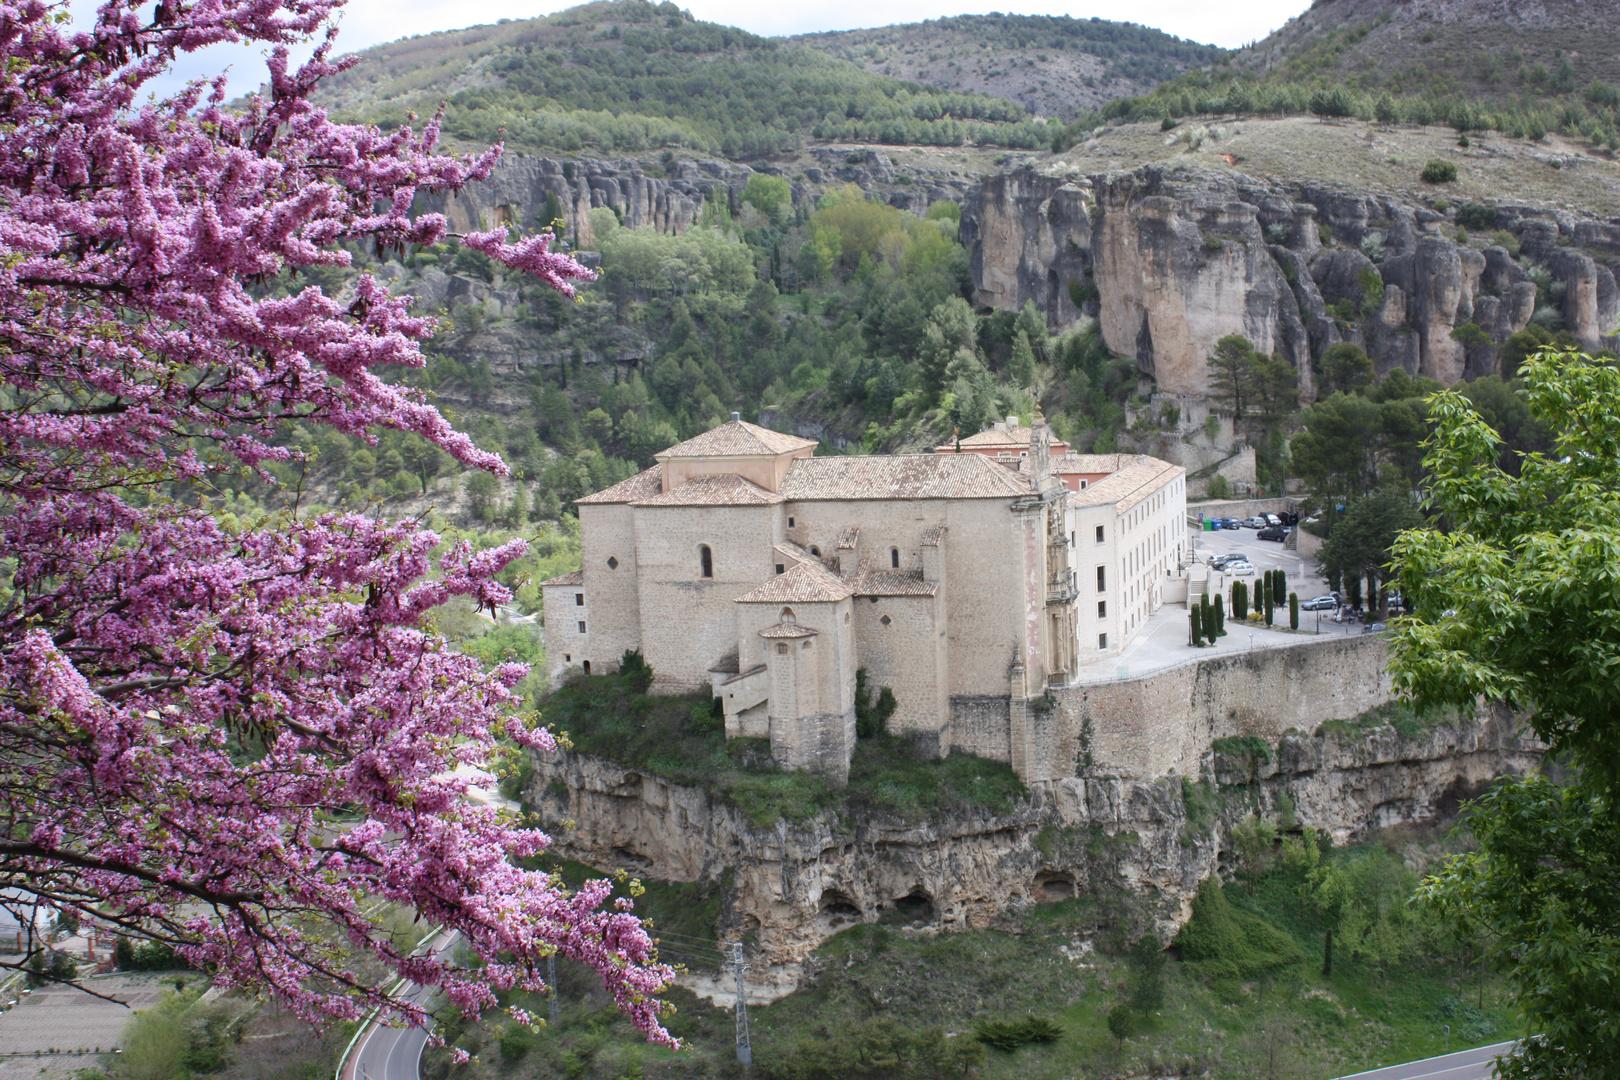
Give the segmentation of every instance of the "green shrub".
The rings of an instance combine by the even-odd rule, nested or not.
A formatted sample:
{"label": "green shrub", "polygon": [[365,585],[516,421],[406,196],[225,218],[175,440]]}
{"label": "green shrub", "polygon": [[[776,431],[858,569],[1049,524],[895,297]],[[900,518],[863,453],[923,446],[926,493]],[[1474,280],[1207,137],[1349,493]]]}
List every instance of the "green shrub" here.
{"label": "green shrub", "polygon": [[1209,480],[1207,495],[1210,499],[1228,499],[1231,495],[1230,483],[1224,475],[1217,474]]}
{"label": "green shrub", "polygon": [[1196,973],[1211,979],[1252,979],[1271,971],[1301,962],[1304,956],[1292,937],[1259,916],[1236,909],[1229,903],[1217,879],[1212,877],[1201,885],[1192,905],[1192,916],[1174,940],[1182,958]]}
{"label": "green shrub", "polygon": [[499,1053],[502,1060],[512,1062],[518,1061],[525,1057],[534,1045],[534,1034],[528,1025],[516,1023],[507,1025],[501,1032],[499,1039]]}
{"label": "green shrub", "polygon": [[1424,183],[1437,184],[1456,181],[1457,176],[1457,169],[1454,163],[1435,159],[1426,163],[1420,174],[1420,178]]}
{"label": "green shrub", "polygon": [[1059,1025],[1044,1018],[1028,1016],[1016,1020],[1008,1021],[990,1020],[980,1021],[975,1028],[975,1036],[979,1041],[1004,1052],[1011,1052],[1023,1045],[1034,1042],[1048,1043],[1056,1041],[1064,1035],[1064,1029]]}
{"label": "green shrub", "polygon": [[1135,1013],[1128,1005],[1121,1003],[1110,1009],[1107,1015],[1106,1022],[1109,1033],[1115,1037],[1121,1047],[1124,1041],[1129,1038],[1136,1032],[1137,1020]]}

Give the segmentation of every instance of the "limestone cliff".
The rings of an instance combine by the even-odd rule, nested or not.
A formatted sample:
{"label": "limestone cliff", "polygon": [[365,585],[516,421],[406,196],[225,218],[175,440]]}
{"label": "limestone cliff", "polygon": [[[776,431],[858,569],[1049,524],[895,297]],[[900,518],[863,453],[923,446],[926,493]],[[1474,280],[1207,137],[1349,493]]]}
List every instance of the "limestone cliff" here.
{"label": "limestone cliff", "polygon": [[[1365,348],[1381,373],[1398,368],[1447,383],[1499,370],[1498,346],[1534,318],[1568,330],[1586,349],[1614,348],[1620,304],[1620,223],[1585,219],[1566,211],[1510,206],[1471,210],[1469,227],[1515,245],[1519,253],[1463,240],[1456,205],[1441,211],[1396,199],[1225,173],[1153,165],[1110,175],[1048,175],[1029,169],[988,179],[968,193],[962,224],[979,298],[987,306],[1014,310],[1032,299],[1057,327],[1094,314],[1111,351],[1134,359],[1164,394],[1207,394],[1205,363],[1219,337],[1236,332],[1294,365],[1306,400],[1314,396],[1317,363],[1330,345],[1349,340]],[[1490,340],[1469,345],[1451,335],[1466,324],[1476,325]]]}
{"label": "limestone cliff", "polygon": [[[750,941],[757,989],[774,998],[795,990],[813,949],[843,926],[903,913],[921,933],[983,927],[1016,908],[1090,892],[1107,904],[1132,903],[1168,936],[1183,917],[1199,882],[1219,866],[1228,827],[1253,805],[1252,791],[1235,786],[1215,819],[1190,821],[1180,776],[1148,781],[1072,777],[1033,784],[1028,804],[1001,816],[965,814],[925,824],[828,816],[760,828],[706,792],[597,759],[565,754],[540,764],[527,794],[556,838],[556,851],[604,870],[620,869],[678,882],[733,877],[720,931]],[[1537,743],[1518,737],[1512,718],[1496,711],[1479,721],[1433,728],[1412,739],[1388,729],[1284,737],[1257,781],[1268,797],[1285,790],[1294,800],[1299,823],[1328,830],[1340,841],[1397,821],[1423,821],[1453,808],[1458,797],[1477,791],[1494,776],[1533,769],[1540,759]],[[1205,770],[1230,786],[1251,782],[1240,765],[1215,757]]]}
{"label": "limestone cliff", "polygon": [[[563,160],[514,154],[504,157],[487,180],[471,184],[455,198],[447,194],[422,196],[417,210],[445,213],[455,231],[517,223],[533,229],[549,195],[556,197],[567,224],[566,233],[584,247],[592,242],[588,211],[599,208],[613,209],[628,228],[651,227],[666,233],[682,233],[698,220],[706,200],[719,195],[733,213],[740,210],[740,195],[755,169],[723,161],[671,161],[668,166],[643,161]],[[911,168],[902,176],[884,152],[869,150],[855,152],[820,148],[810,151],[817,164],[802,169],[802,178],[791,182],[794,206],[810,205],[826,189],[850,182],[894,206],[923,213],[932,202],[963,199],[967,183],[958,177]]]}

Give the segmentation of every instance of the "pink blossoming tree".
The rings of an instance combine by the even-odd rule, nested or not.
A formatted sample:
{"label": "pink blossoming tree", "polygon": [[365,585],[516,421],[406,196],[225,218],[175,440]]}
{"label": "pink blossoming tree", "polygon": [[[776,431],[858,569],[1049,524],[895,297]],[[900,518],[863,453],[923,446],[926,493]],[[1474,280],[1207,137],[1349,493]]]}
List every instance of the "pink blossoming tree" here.
{"label": "pink blossoming tree", "polygon": [[[384,366],[418,367],[433,324],[365,275],[346,304],[312,286],[285,298],[256,298],[252,287],[291,268],[348,264],[347,245],[433,244],[448,234],[439,215],[409,216],[419,189],[453,189],[488,175],[499,149],[472,160],[434,154],[436,122],[419,133],[336,124],[309,100],[318,79],[344,66],[329,59],[332,31],[309,64],[291,68],[287,46],[327,27],[331,0],[113,0],[103,5],[92,30],[69,33],[61,6],[0,1],[0,554],[7,577],[0,593],[0,903],[77,913],[172,947],[223,985],[265,987],[307,1019],[353,1018],[380,1004],[412,1023],[428,1022],[423,1011],[386,993],[397,976],[434,986],[464,1011],[489,1008],[500,988],[543,989],[542,961],[554,951],[594,968],[634,1023],[665,1043],[657,994],[671,979],[640,924],[600,881],[572,893],[513,862],[544,850],[548,837],[464,800],[457,765],[488,763],[499,731],[526,748],[554,749],[551,734],[517,718],[512,690],[525,671],[514,664],[490,672],[447,648],[424,621],[435,606],[460,595],[487,607],[508,598],[493,576],[523,549],[520,541],[476,556],[463,547],[434,560],[439,537],[414,527],[340,514],[233,532],[181,497],[188,485],[289,455],[273,443],[277,423],[292,417],[363,438],[380,425],[417,433],[468,466],[507,472],[417,397],[377,377]],[[226,109],[223,79],[142,105],[143,88],[180,54],[220,42],[269,43],[269,87],[240,113]],[[445,955],[402,955],[369,914],[384,899],[459,933],[478,963],[461,968]],[[499,229],[460,241],[567,294],[588,272],[537,236],[511,244]]]}

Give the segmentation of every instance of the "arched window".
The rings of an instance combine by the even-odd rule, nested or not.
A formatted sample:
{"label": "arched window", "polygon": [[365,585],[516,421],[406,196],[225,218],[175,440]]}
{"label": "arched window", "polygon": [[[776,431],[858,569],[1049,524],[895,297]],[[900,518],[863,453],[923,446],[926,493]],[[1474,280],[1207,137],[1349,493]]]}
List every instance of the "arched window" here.
{"label": "arched window", "polygon": [[699,546],[700,576],[707,579],[713,577],[713,561],[711,548],[707,544]]}
{"label": "arched window", "polygon": [[781,612],[779,621],[786,624],[796,624],[796,615],[790,607],[784,607]]}
{"label": "arched window", "polygon": [[810,549],[811,554],[818,558],[822,555],[821,554],[817,546],[812,545]]}
{"label": "arched window", "polygon": [[900,554],[897,548],[891,548],[890,557],[891,555],[891,568],[898,569],[900,566]]}

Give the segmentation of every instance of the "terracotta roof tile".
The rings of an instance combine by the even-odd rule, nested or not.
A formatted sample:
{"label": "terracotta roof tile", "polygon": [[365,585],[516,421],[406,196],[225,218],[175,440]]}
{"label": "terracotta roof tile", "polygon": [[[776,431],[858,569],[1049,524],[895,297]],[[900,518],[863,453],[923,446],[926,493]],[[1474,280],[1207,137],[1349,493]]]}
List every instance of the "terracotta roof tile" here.
{"label": "terracotta roof tile", "polygon": [[865,571],[858,576],[855,595],[865,596],[902,597],[906,596],[929,597],[936,595],[938,588],[937,584],[923,580],[920,572],[889,571]]}
{"label": "terracotta roof tile", "polygon": [[794,460],[784,478],[781,494],[791,500],[824,500],[990,498],[1018,497],[1028,494],[1028,484],[993,460],[978,454],[944,455],[924,454],[825,457]]}
{"label": "terracotta roof tile", "polygon": [[587,505],[629,503],[657,495],[662,491],[661,465],[656,465],[628,479],[597,493],[575,500],[576,505]]}
{"label": "terracotta roof tile", "polygon": [[582,586],[584,582],[583,570],[577,570],[570,573],[558,576],[540,583],[540,587],[561,586]]}
{"label": "terracotta roof tile", "polygon": [[819,632],[810,628],[791,623],[778,623],[759,632],[760,637],[770,639],[787,638],[785,639],[816,637]]}
{"label": "terracotta roof tile", "polygon": [[922,534],[921,546],[928,547],[937,547],[942,542],[947,531],[947,527],[943,525],[936,525],[925,528]]}
{"label": "terracotta roof tile", "polygon": [[735,599],[736,603],[794,603],[835,602],[853,595],[854,585],[837,577],[817,562],[800,562],[751,591]]}
{"label": "terracotta roof tile", "polygon": [[1137,460],[1138,455],[1118,454],[1068,454],[1051,458],[1053,473],[1111,473],[1116,472]]}
{"label": "terracotta roof tile", "polygon": [[704,506],[743,506],[770,505],[784,501],[782,496],[765,490],[738,475],[720,474],[693,477],[670,491],[637,500],[632,504],[639,507]]}
{"label": "terracotta roof tile", "polygon": [[1084,490],[1071,494],[1070,499],[1077,505],[1093,505],[1113,503],[1117,514],[1127,511],[1186,471],[1180,467],[1152,457],[1139,456],[1122,469],[1090,485]]}
{"label": "terracotta roof tile", "polygon": [[731,421],[655,454],[655,459],[660,461],[674,457],[717,457],[776,455],[817,446],[815,441],[781,433],[742,421]]}
{"label": "terracotta roof tile", "polygon": [[841,530],[837,545],[839,550],[852,550],[857,547],[860,531],[859,525]]}
{"label": "terracotta roof tile", "polygon": [[821,567],[825,566],[824,561],[796,543],[790,541],[774,546],[773,550],[796,563],[803,563]]}
{"label": "terracotta roof tile", "polygon": [[[960,444],[963,449],[983,450],[988,449],[1029,449],[1032,439],[1032,429],[1020,426],[1009,431],[996,428],[992,428],[961,439]],[[954,453],[957,445],[954,441],[935,448],[938,453]]]}

